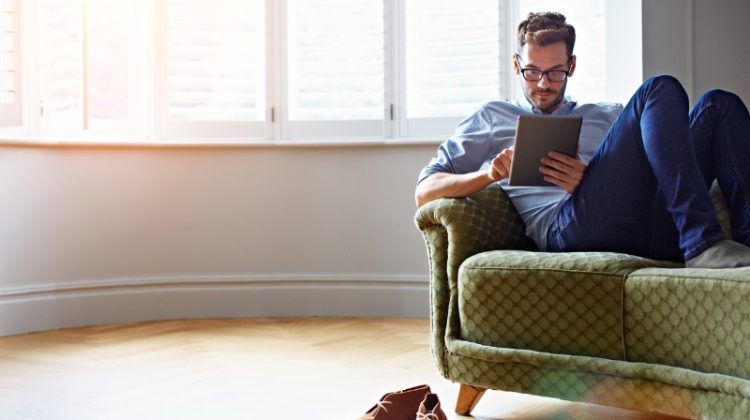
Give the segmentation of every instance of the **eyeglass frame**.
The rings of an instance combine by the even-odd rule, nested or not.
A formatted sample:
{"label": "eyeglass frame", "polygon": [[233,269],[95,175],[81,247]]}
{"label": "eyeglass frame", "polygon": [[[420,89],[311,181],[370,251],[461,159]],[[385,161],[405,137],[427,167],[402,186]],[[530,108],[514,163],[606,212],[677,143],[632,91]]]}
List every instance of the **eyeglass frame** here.
{"label": "eyeglass frame", "polygon": [[[536,68],[524,68],[521,66],[520,57],[517,53],[513,55],[515,60],[519,68],[520,73],[524,80],[531,82],[539,82],[546,76],[548,81],[551,83],[561,83],[567,80],[570,75],[572,66],[572,57],[568,59],[569,66],[567,70],[554,69],[550,70],[543,70]],[[536,71],[541,73],[539,79],[533,80],[527,79],[525,72],[528,71]],[[560,80],[552,80],[549,75],[549,74],[553,72],[560,72],[566,75]]]}

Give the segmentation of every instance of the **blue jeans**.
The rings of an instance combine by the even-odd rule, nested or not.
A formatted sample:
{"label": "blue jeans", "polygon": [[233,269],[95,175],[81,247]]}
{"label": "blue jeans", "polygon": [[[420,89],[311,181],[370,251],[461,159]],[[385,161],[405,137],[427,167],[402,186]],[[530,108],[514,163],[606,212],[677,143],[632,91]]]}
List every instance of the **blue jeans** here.
{"label": "blue jeans", "polygon": [[750,117],[747,109],[737,95],[718,90],[710,91],[699,100],[692,111],[688,113],[688,98],[680,83],[672,76],[656,76],[645,81],[613,124],[587,168],[582,182],[563,206],[548,234],[548,248],[552,251],[615,251],[657,259],[681,261],[694,257],[718,241],[727,238],[718,222],[708,191],[710,185],[716,178],[729,206],[733,240],[750,245]]}

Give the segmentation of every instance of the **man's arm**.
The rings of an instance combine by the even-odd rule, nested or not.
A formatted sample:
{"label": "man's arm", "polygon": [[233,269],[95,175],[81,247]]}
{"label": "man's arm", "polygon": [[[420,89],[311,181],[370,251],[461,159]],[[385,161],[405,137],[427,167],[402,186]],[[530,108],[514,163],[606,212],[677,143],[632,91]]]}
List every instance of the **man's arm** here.
{"label": "man's arm", "polygon": [[[487,170],[482,170],[465,174],[436,173],[426,178],[417,185],[415,196],[417,207],[439,198],[460,198],[468,196],[485,188],[492,183],[507,178],[509,174],[513,153],[513,147],[504,150],[494,158]],[[545,176],[545,180],[573,194],[582,180],[587,166],[579,159],[555,152],[551,152],[542,159],[540,170]]]}
{"label": "man's arm", "polygon": [[487,169],[464,174],[438,173],[431,175],[418,184],[415,193],[415,200],[418,208],[429,202],[441,198],[462,198],[484,189],[492,183],[508,177],[513,153],[512,148],[507,148],[495,157]]}

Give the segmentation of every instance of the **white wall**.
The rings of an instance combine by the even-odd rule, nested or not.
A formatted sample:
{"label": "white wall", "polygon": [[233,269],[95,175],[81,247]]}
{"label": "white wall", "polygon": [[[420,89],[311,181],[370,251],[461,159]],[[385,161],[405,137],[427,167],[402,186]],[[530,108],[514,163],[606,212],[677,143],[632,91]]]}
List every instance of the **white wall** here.
{"label": "white wall", "polygon": [[[0,147],[0,287],[0,334],[85,323],[199,316],[330,315],[426,316],[428,264],[424,243],[412,220],[415,209],[413,194],[417,173],[433,154],[434,146],[350,147],[188,148]],[[210,292],[213,306],[197,311]]]}
{"label": "white wall", "polygon": [[721,88],[735,92],[742,98],[746,105],[750,105],[750,0],[694,0],[694,46],[693,59],[695,80],[694,85],[695,94],[698,95],[712,88]]}
{"label": "white wall", "polygon": [[693,86],[693,69],[692,65],[693,43],[693,21],[692,0],[667,0],[651,1],[643,0],[642,5],[642,24],[643,34],[642,38],[643,72],[644,79],[657,74],[671,74],[681,81],[692,100]]}
{"label": "white wall", "polygon": [[723,88],[737,93],[746,104],[750,104],[750,48],[747,43],[750,38],[750,1],[744,0],[661,0],[657,1],[642,1],[643,23],[643,67],[644,77],[662,73],[673,74],[683,83],[692,101],[696,100],[701,94],[713,88]]}
{"label": "white wall", "polygon": [[[227,316],[324,315],[428,316],[428,266],[424,244],[412,221],[414,207],[412,195],[416,174],[434,153],[435,145],[420,146],[259,148],[0,147],[0,335],[67,326],[152,319]],[[643,75],[665,72],[676,74],[697,92],[714,85],[732,88],[750,103],[749,53],[745,43],[750,38],[747,0],[643,1]]]}
{"label": "white wall", "polygon": [[427,265],[421,239],[412,221],[414,210],[413,193],[417,172],[430,156],[429,148],[403,147],[354,147],[350,148],[234,149],[5,148],[0,155],[0,189],[5,197],[0,208],[0,229],[5,239],[0,245],[0,274],[4,287],[24,287],[32,283],[89,281],[124,277],[281,275],[424,276]]}

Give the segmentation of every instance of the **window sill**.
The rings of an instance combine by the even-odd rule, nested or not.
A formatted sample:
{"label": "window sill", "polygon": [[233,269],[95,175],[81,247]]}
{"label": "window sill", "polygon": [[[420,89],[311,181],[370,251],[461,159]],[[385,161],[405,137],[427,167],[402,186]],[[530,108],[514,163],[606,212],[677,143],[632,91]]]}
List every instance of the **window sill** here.
{"label": "window sill", "polygon": [[0,139],[0,147],[101,147],[106,148],[111,147],[116,148],[120,147],[171,148],[236,148],[261,147],[349,147],[384,146],[417,146],[424,145],[435,146],[441,144],[445,139],[424,138],[380,139],[327,140],[323,139],[305,140],[257,140],[241,141],[221,139],[202,139],[185,141],[110,140],[97,141],[89,140],[63,140],[7,138],[9,139]]}

